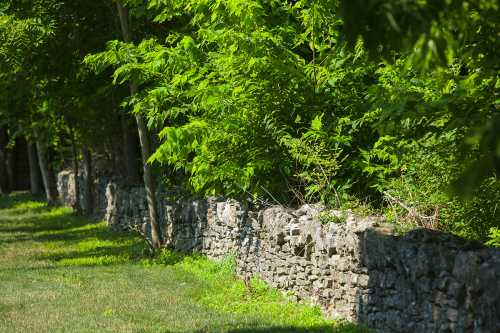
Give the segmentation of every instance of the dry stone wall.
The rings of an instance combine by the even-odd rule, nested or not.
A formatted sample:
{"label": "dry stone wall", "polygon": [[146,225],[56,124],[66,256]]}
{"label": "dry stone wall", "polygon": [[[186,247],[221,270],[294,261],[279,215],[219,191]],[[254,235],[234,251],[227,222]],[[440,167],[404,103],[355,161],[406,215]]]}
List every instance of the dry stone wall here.
{"label": "dry stone wall", "polygon": [[[229,255],[235,255],[238,275],[244,277],[257,275],[273,286],[296,298],[307,300],[319,306],[329,316],[340,316],[366,325],[380,332],[459,332],[500,333],[500,249],[488,249],[447,234],[426,230],[416,230],[402,236],[396,235],[390,226],[376,217],[358,217],[350,213],[344,215],[335,211],[325,212],[322,206],[305,205],[297,209],[276,206],[258,210],[252,209],[250,203],[220,198],[196,199],[176,199],[174,193],[158,192],[162,230],[172,246],[180,250],[196,250],[216,260]],[[147,204],[144,190],[140,188],[127,188],[109,177],[97,177],[94,186],[97,217],[104,217],[111,228],[126,229],[147,224]],[[71,173],[66,171],[59,174],[58,184],[62,199],[66,204],[72,201]],[[338,223],[321,224],[320,217],[336,214]]]}

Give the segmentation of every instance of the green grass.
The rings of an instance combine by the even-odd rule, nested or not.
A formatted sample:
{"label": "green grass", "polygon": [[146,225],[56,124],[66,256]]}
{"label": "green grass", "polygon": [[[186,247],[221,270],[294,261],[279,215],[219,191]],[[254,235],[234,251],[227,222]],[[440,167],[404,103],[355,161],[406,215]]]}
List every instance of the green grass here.
{"label": "green grass", "polygon": [[165,250],[155,259],[144,258],[142,241],[128,234],[111,232],[104,223],[72,216],[69,208],[47,208],[44,203],[34,201],[25,193],[0,198],[0,332],[241,332],[365,332],[365,330],[348,324],[324,319],[317,308],[291,302],[259,280],[253,280],[252,293],[248,294],[242,282],[234,277],[231,257],[220,263],[212,262],[199,255],[185,255]]}

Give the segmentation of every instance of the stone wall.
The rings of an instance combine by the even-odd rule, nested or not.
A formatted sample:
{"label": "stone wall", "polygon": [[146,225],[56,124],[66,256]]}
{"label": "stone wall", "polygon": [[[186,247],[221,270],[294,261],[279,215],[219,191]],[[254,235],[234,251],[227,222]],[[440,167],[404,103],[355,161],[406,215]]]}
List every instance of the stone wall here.
{"label": "stone wall", "polygon": [[[364,324],[381,332],[467,332],[500,333],[500,249],[486,249],[450,235],[428,230],[416,230],[402,236],[396,235],[390,226],[376,217],[360,217],[335,211],[325,211],[322,206],[305,205],[296,210],[278,206],[258,210],[252,209],[250,203],[218,198],[177,200],[174,193],[158,192],[162,229],[173,247],[180,250],[197,250],[211,258],[219,259],[230,254],[236,256],[237,272],[241,277],[258,275],[271,285],[298,298],[318,304],[328,316],[339,316]],[[104,217],[111,227],[123,229],[147,223],[147,207],[144,189],[138,188],[126,188],[113,179],[104,177],[96,180],[94,196],[98,215]],[[71,202],[70,172],[61,172],[59,176],[59,189],[65,203]],[[338,223],[321,224],[320,216],[337,216]]]}

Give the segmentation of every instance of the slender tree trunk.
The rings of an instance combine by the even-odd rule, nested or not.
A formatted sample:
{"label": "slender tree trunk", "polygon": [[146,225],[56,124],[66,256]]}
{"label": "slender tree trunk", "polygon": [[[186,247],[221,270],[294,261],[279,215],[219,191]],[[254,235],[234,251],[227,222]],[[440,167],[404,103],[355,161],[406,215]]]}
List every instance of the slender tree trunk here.
{"label": "slender tree trunk", "polygon": [[40,175],[40,170],[38,164],[38,160],[36,154],[36,146],[32,143],[28,143],[28,154],[30,173],[30,181],[31,195],[38,196],[42,194],[42,189]]}
{"label": "slender tree trunk", "polygon": [[82,211],[80,203],[80,184],[78,180],[79,176],[79,170],[78,151],[76,146],[75,137],[73,129],[70,129],[71,140],[72,148],[73,159],[74,189],[74,198],[72,206],[74,215],[81,215]]}
{"label": "slender tree trunk", "polygon": [[[162,237],[158,219],[157,208],[157,204],[154,179],[151,168],[148,164],[147,161],[151,154],[150,147],[150,140],[148,131],[143,118],[140,114],[136,114],[136,119],[140,142],[143,167],[143,171],[144,185],[146,190],[149,214],[151,230],[152,244],[155,250],[162,246]],[[119,0],[116,0],[124,42],[131,42],[131,35],[128,23],[128,13]],[[130,94],[133,95],[137,94],[138,89],[137,85],[133,81],[130,85]]]}
{"label": "slender tree trunk", "polygon": [[91,152],[88,148],[83,148],[82,153],[83,157],[84,173],[84,177],[85,181],[84,184],[85,188],[83,189],[84,193],[84,197],[86,198],[86,203],[84,211],[85,215],[89,216],[93,214],[94,203],[93,192],[93,186],[94,178],[93,180],[92,159]]}
{"label": "slender tree trunk", "polygon": [[14,153],[12,149],[8,149],[6,153],[6,165],[7,179],[8,187],[9,191],[15,190],[14,189],[15,185],[14,166]]}
{"label": "slender tree trunk", "polygon": [[36,147],[38,160],[41,174],[45,192],[47,200],[49,206],[53,206],[57,205],[57,193],[54,189],[52,185],[51,177],[47,160],[46,156],[47,150],[45,143],[37,136],[36,143]]}
{"label": "slender tree trunk", "polygon": [[162,244],[162,239],[161,232],[158,220],[155,181],[151,168],[148,164],[147,161],[151,153],[149,145],[149,135],[142,116],[136,114],[136,118],[141,145],[141,149],[143,166],[143,175],[147,198],[150,221],[151,226],[152,242],[155,249],[159,249]]}
{"label": "slender tree trunk", "polygon": [[[55,198],[54,204],[52,205],[58,205],[59,203],[59,194],[57,186],[57,174],[55,170],[49,165],[48,166],[48,170],[49,176],[48,180],[49,182],[49,186],[52,193]],[[51,156],[49,152],[48,156]]]}
{"label": "slender tree trunk", "polygon": [[0,194],[5,195],[9,194],[10,192],[9,184],[8,180],[7,163],[7,145],[8,141],[7,130],[4,128],[0,128]]}
{"label": "slender tree trunk", "polygon": [[4,151],[0,147],[0,194],[5,195],[9,194],[10,193],[10,189],[8,187],[8,181],[6,163],[6,157]]}
{"label": "slender tree trunk", "polygon": [[128,115],[120,115],[121,124],[123,139],[125,169],[127,181],[130,184],[135,184],[139,183],[140,179],[137,160],[136,145],[136,138],[132,135],[131,130],[131,124],[127,116]]}

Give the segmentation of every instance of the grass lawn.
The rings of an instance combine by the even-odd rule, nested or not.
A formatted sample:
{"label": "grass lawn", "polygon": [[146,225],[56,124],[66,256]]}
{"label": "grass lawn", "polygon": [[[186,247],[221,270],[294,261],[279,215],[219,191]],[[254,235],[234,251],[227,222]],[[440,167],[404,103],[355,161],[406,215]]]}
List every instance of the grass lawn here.
{"label": "grass lawn", "polygon": [[142,241],[130,235],[111,232],[104,223],[72,216],[69,208],[47,208],[44,203],[35,201],[24,193],[0,198],[0,332],[236,332],[365,332],[365,330],[345,323],[329,321],[323,318],[317,308],[286,301],[279,293],[257,280],[253,281],[252,295],[248,295],[242,282],[234,277],[231,258],[218,264],[196,255],[185,256],[165,251],[154,259],[144,258]]}

